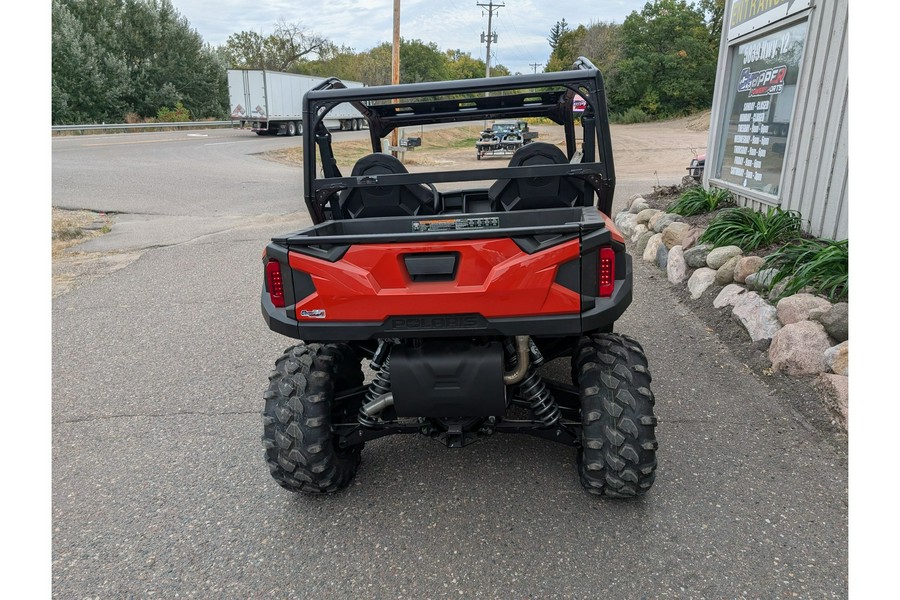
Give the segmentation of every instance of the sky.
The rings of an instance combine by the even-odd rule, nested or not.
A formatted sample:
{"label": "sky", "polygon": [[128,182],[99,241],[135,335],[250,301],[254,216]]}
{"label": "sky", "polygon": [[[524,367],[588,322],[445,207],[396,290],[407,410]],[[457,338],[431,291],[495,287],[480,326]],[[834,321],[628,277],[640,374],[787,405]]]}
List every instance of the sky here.
{"label": "sky", "polygon": [[[246,30],[270,34],[279,18],[300,23],[310,31],[323,35],[334,43],[362,51],[392,39],[393,0],[324,0],[316,1],[257,0],[253,2],[231,0],[172,0],[175,7],[207,42],[214,45],[224,44],[230,34]],[[610,0],[594,3],[596,7],[585,11],[585,2],[568,2],[561,5],[543,0],[504,0],[505,6],[494,12],[493,27],[499,40],[492,48],[492,63],[505,65],[513,73],[534,71],[533,63],[539,63],[538,72],[549,58],[550,48],[546,39],[552,26],[563,17],[573,28],[580,24],[603,21],[622,22],[628,14],[643,7],[647,0]],[[481,33],[487,31],[487,10],[476,5],[489,0],[401,0],[401,37],[436,43],[442,50],[459,49],[481,59],[485,57],[485,46],[480,43]]]}

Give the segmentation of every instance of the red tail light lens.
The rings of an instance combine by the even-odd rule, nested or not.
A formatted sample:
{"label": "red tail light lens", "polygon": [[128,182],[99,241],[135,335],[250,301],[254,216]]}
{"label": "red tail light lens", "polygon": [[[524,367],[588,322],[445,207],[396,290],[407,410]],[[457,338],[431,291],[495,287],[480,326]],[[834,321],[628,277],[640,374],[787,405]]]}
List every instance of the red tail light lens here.
{"label": "red tail light lens", "polygon": [[600,252],[599,279],[599,297],[610,297],[613,292],[615,284],[615,253],[612,247],[601,247]]}
{"label": "red tail light lens", "polygon": [[285,308],[285,297],[280,265],[276,260],[270,260],[266,265],[266,271],[267,287],[270,299],[275,307],[280,308]]}

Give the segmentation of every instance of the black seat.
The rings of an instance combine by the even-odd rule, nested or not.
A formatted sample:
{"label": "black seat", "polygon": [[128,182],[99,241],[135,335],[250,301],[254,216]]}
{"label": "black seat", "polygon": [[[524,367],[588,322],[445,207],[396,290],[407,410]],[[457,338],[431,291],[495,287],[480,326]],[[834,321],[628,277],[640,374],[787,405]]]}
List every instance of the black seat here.
{"label": "black seat", "polygon": [[[383,186],[372,185],[364,187],[353,188],[344,192],[340,200],[340,210],[342,217],[347,219],[398,216],[431,215],[436,213],[436,195],[429,187],[421,185]],[[398,159],[388,154],[376,153],[361,158],[354,166],[351,173],[353,177],[409,173]]]}
{"label": "black seat", "polygon": [[[499,180],[491,186],[488,193],[493,211],[506,211],[535,209],[572,207],[580,205],[583,201],[583,181],[570,177],[556,176]],[[514,153],[509,163],[509,167],[561,164],[569,164],[566,156],[557,146],[542,142],[533,142],[522,147]]]}

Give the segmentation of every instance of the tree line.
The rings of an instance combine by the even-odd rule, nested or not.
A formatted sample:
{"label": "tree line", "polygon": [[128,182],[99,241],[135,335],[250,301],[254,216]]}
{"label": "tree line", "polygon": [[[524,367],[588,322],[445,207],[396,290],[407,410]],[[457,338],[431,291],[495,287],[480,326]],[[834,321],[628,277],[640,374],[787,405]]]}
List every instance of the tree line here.
{"label": "tree line", "polygon": [[[391,44],[387,42],[363,51],[339,45],[295,23],[280,20],[269,35],[249,30],[233,33],[221,47],[207,44],[168,0],[52,0],[52,120],[53,124],[227,118],[229,97],[225,72],[229,68],[264,69],[342,78],[370,85],[389,84],[391,79]],[[606,76],[611,111],[637,110],[654,118],[710,107],[724,0],[701,0],[696,5],[680,0],[657,0],[628,16],[622,24],[596,23],[571,29],[563,19],[550,30],[551,53],[545,70],[568,69],[579,55],[590,57]],[[402,38],[400,49],[400,83],[484,77],[486,62],[458,49],[441,50],[434,42]],[[492,76],[510,75],[506,66],[492,64]]]}
{"label": "tree line", "polygon": [[565,20],[558,21],[550,30],[548,39],[552,50],[545,70],[554,71],[568,69],[580,55],[591,59],[604,75],[610,112],[626,122],[683,115],[711,107],[724,10],[724,0],[701,0],[695,4],[682,0],[656,0],[646,4],[641,11],[634,11],[621,24],[601,22],[571,28]]}

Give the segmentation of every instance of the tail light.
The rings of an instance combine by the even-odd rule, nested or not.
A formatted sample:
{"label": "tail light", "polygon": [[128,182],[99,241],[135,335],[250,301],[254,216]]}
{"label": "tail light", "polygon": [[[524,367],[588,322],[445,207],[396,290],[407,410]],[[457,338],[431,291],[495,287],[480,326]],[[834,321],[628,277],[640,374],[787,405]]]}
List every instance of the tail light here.
{"label": "tail light", "polygon": [[613,292],[615,283],[615,253],[612,247],[605,246],[600,249],[599,280],[599,297],[611,297]]}
{"label": "tail light", "polygon": [[266,275],[267,287],[270,299],[274,306],[278,308],[285,308],[285,299],[283,283],[280,264],[275,260],[270,260],[266,265]]}

